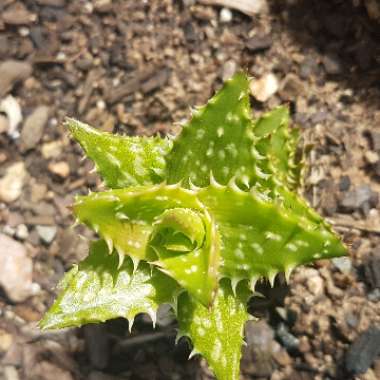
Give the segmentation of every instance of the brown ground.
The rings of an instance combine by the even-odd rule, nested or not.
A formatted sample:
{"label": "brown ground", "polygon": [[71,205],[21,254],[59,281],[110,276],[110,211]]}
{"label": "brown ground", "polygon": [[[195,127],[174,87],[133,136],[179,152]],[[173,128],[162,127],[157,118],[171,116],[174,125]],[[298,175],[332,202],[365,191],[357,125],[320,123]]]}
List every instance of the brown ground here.
{"label": "brown ground", "polygon": [[[252,100],[258,112],[286,101],[290,104],[293,120],[303,128],[306,142],[312,144],[310,172],[305,187],[306,196],[315,208],[328,217],[351,247],[351,260],[337,260],[297,269],[287,288],[279,281],[273,290],[261,285],[269,298],[251,302],[252,313],[264,317],[261,323],[247,326],[248,347],[244,351],[243,378],[308,380],[315,379],[350,379],[353,372],[361,380],[380,380],[379,338],[380,309],[380,222],[378,193],[380,189],[380,24],[376,22],[376,0],[367,0],[367,10],[360,0],[269,1],[267,9],[252,17],[197,3],[193,0],[160,0],[142,1],[120,0],[0,0],[0,101],[10,95],[17,108],[0,107],[0,186],[0,265],[4,268],[4,257],[18,252],[21,258],[0,275],[0,379],[108,380],[115,379],[211,379],[203,361],[186,359],[189,351],[185,341],[174,347],[173,321],[163,319],[157,332],[153,332],[149,320],[142,316],[136,323],[132,336],[126,332],[126,324],[122,321],[55,333],[40,332],[35,325],[54,298],[54,287],[63,272],[85,255],[87,244],[70,228],[72,217],[67,207],[77,193],[100,185],[96,174],[89,174],[91,163],[80,160],[81,151],[68,137],[61,125],[64,116],[74,116],[103,130],[139,134],[176,132],[176,123],[189,116],[189,106],[202,104],[233,71],[241,67],[258,79],[271,71],[279,81],[279,90],[264,103]],[[16,116],[18,103],[24,119],[13,131],[5,114]],[[15,187],[1,195],[10,182],[19,182],[21,192]],[[22,66],[6,62],[12,59],[26,62]],[[366,331],[364,338],[353,346],[353,342]]]}

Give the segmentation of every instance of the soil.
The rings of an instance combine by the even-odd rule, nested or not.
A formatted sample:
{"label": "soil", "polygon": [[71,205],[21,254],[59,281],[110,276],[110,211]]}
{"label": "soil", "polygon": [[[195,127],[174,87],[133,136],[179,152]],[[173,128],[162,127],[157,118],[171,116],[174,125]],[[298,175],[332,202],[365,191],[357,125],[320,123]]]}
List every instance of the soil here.
{"label": "soil", "polygon": [[[87,240],[80,239],[79,233],[90,239],[91,233],[83,227],[73,230],[69,228],[73,221],[69,206],[76,194],[100,188],[100,178],[90,173],[92,163],[81,160],[81,150],[69,137],[61,122],[67,116],[75,117],[102,130],[137,135],[178,133],[178,123],[189,117],[189,107],[203,104],[236,69],[244,68],[256,79],[272,73],[278,81],[278,90],[263,103],[252,98],[252,104],[257,113],[284,103],[289,103],[293,122],[301,127],[305,141],[311,148],[308,173],[304,186],[305,196],[314,207],[331,221],[350,248],[350,259],[323,261],[294,271],[288,286],[280,276],[273,289],[263,282],[260,287],[266,298],[251,300],[250,311],[263,319],[259,324],[249,323],[242,364],[242,379],[301,380],[380,379],[380,207],[378,194],[380,189],[380,7],[375,0],[307,0],[267,1],[261,11],[250,17],[237,10],[208,5],[192,0],[163,0],[141,1],[117,0],[1,0],[0,6],[0,181],[5,177],[19,185],[11,188],[0,203],[0,233],[12,238],[24,261],[12,274],[31,286],[26,289],[7,289],[3,282],[0,294],[0,379],[110,380],[115,379],[213,379],[203,360],[196,357],[188,361],[189,347],[185,340],[174,346],[174,322],[163,312],[157,331],[153,330],[149,318],[140,315],[130,336],[126,321],[120,320],[57,332],[41,332],[36,324],[54,299],[56,283],[64,272],[86,255]],[[33,270],[29,275],[25,263],[31,263]],[[30,292],[26,298],[20,290]]]}

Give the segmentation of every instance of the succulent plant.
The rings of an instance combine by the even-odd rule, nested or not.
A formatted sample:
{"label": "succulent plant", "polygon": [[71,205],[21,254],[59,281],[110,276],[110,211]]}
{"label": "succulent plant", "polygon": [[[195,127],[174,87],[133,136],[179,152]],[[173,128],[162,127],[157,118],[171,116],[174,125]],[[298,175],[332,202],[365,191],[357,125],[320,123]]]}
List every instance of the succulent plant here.
{"label": "succulent plant", "polygon": [[245,73],[236,73],[205,106],[197,108],[178,136],[174,138],[120,136],[102,132],[70,118],[67,125],[72,135],[80,144],[88,157],[93,161],[109,190],[76,197],[74,208],[78,221],[85,224],[99,235],[99,240],[92,243],[89,256],[66,274],[60,284],[58,297],[41,322],[41,328],[52,329],[104,321],[118,317],[127,318],[132,326],[135,315],[148,312],[154,323],[159,304],[170,303],[178,321],[178,338],[185,336],[191,340],[194,354],[202,354],[219,380],[238,380],[244,324],[249,318],[247,302],[255,291],[256,281],[266,278],[272,285],[277,274],[283,271],[287,279],[295,266],[317,260],[346,254],[346,249],[332,229],[306,202],[297,192],[301,181],[302,156],[298,147],[299,131],[289,127],[289,112],[287,107],[279,107],[253,121],[249,100],[249,81]]}

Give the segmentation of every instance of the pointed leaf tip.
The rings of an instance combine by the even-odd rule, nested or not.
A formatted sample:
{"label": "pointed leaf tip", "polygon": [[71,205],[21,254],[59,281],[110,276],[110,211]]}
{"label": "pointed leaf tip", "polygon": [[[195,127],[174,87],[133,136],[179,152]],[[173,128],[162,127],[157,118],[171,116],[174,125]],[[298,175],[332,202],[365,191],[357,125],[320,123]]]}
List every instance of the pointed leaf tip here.
{"label": "pointed leaf tip", "polygon": [[69,129],[72,135],[80,144],[88,157],[94,161],[96,169],[103,178],[106,185],[111,188],[121,188],[135,185],[154,184],[160,182],[165,176],[166,165],[164,157],[170,150],[172,146],[172,141],[166,138],[152,137],[135,137],[116,135],[100,131],[74,119],[67,119],[65,124]]}

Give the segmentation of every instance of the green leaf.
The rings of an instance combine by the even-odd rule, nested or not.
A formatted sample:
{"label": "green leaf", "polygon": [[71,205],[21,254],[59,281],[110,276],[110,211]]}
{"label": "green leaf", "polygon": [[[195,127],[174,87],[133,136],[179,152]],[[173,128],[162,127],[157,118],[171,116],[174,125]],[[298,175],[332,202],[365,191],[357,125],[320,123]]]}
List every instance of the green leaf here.
{"label": "green leaf", "polygon": [[208,308],[199,303],[186,293],[180,296],[178,302],[178,311],[179,333],[178,337],[185,336],[189,337],[193,344],[193,350],[192,354],[200,354],[206,358],[210,367],[214,372],[218,380],[238,380],[241,354],[241,349],[243,342],[243,333],[244,325],[249,316],[246,310],[246,305],[249,294],[243,283],[238,287],[236,297],[233,293],[230,284],[228,280],[222,280],[220,286],[212,306]]}
{"label": "green leaf", "polygon": [[78,326],[88,323],[101,322],[119,317],[127,318],[132,326],[134,317],[139,313],[148,313],[155,322],[156,310],[161,303],[174,303],[179,288],[174,280],[145,263],[141,263],[134,272],[132,263],[128,258],[119,269],[117,253],[108,256],[108,250],[104,241],[99,241],[92,244],[89,256],[65,275],[59,286],[60,293],[57,299],[41,321],[40,326],[45,329],[51,329]]}
{"label": "green leaf", "polygon": [[299,139],[299,130],[295,128],[289,129],[289,112],[288,107],[281,106],[263,115],[255,122],[254,131],[255,135],[261,137],[256,143],[256,147],[260,154],[268,158],[267,165],[263,170],[272,173],[277,183],[280,183],[288,189],[293,190],[297,188],[299,184],[299,179],[301,166],[299,161],[302,157],[297,155],[297,147]]}
{"label": "green leaf", "polygon": [[165,175],[165,167],[166,165],[164,157],[170,150],[172,146],[172,141],[166,138],[154,137],[134,137],[113,135],[109,133],[101,132],[85,124],[73,119],[67,119],[66,124],[70,130],[73,136],[80,144],[89,158],[94,161],[97,170],[104,180],[106,185],[111,188],[122,188],[130,186],[152,184],[161,182]]}
{"label": "green leaf", "polygon": [[198,186],[207,186],[210,182],[210,172],[220,184],[225,184],[233,177],[237,177],[245,184],[249,186],[250,182],[260,181],[266,176],[257,165],[259,160],[258,153],[253,147],[254,136],[252,132],[252,123],[250,115],[249,94],[249,83],[245,73],[238,73],[224,85],[222,89],[210,100],[206,106],[198,108],[189,123],[184,126],[179,136],[175,139],[173,148],[167,157],[167,177],[169,183],[174,183],[184,179],[184,185],[189,181]]}
{"label": "green leaf", "polygon": [[[156,264],[159,269],[173,277],[182,286],[201,302],[207,305],[211,302],[213,292],[217,286],[219,259],[219,241],[213,220],[199,201],[193,191],[181,188],[179,184],[175,185],[168,185],[163,184],[149,187],[133,187],[92,194],[84,197],[78,197],[74,206],[74,210],[79,220],[94,229],[108,243],[111,252],[114,246],[122,261],[125,256],[130,256],[136,264],[140,259]],[[169,216],[166,210],[176,210],[171,212],[173,232],[165,231],[164,236],[168,237],[180,232],[185,239],[193,240],[193,234],[197,235],[202,234],[201,240],[189,251],[169,252],[162,246],[157,245],[157,228],[169,222],[163,218]],[[184,214],[192,215],[189,222],[196,231],[190,231],[189,226],[179,225],[185,223]],[[195,225],[194,214],[199,218],[204,230],[200,231]],[[177,210],[181,208],[185,213]],[[185,244],[186,240],[179,243]]]}
{"label": "green leaf", "polygon": [[249,279],[253,288],[257,279],[262,276],[273,281],[275,275],[280,272],[288,273],[297,265],[314,261],[318,259],[346,255],[346,250],[339,238],[321,218],[315,220],[310,218],[308,213],[300,214],[259,194],[254,191],[248,192],[243,191],[233,184],[225,186],[215,184],[197,191],[197,196],[215,220],[221,237],[222,245],[221,255],[223,264],[220,269],[222,277],[229,277],[234,285],[243,279]]}

